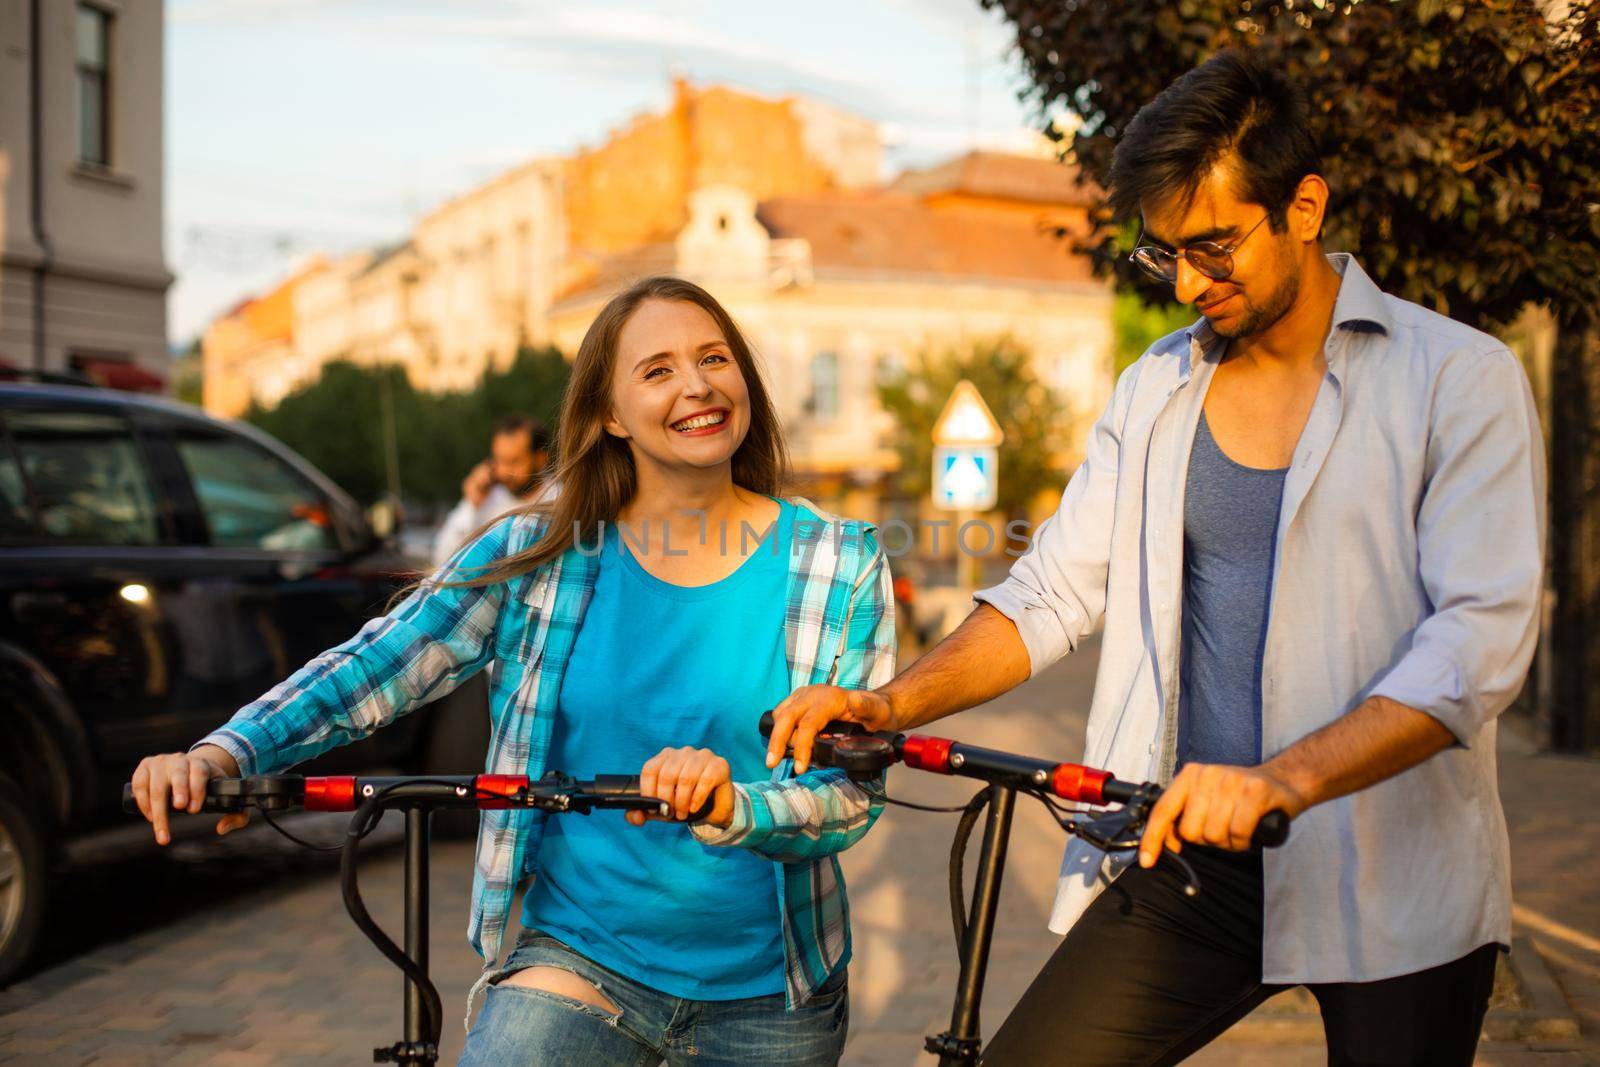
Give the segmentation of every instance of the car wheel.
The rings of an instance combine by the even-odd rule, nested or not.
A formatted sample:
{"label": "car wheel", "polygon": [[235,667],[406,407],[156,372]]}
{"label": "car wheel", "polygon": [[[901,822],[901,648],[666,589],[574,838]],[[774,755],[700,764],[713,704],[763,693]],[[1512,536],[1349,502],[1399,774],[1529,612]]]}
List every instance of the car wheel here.
{"label": "car wheel", "polygon": [[0,986],[4,986],[21,972],[27,962],[44,922],[48,876],[45,849],[37,817],[24,799],[24,794],[9,777],[0,776]]}

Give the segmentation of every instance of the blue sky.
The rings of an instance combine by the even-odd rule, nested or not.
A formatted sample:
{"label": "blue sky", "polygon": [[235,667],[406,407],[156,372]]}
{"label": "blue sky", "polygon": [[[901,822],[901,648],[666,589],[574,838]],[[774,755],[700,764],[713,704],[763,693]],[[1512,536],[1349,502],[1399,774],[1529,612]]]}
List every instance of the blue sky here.
{"label": "blue sky", "polygon": [[1028,142],[1033,112],[1016,98],[1022,80],[1004,21],[972,0],[813,0],[805,5],[768,0],[563,3],[520,0],[167,0],[167,257],[180,279],[170,293],[169,333],[180,344],[240,297],[269,284],[311,250],[337,251],[400,239],[418,216],[442,200],[527,159],[594,144],[634,115],[666,106],[674,72],[698,84],[726,83],[774,96],[804,93],[882,123],[890,172],[935,161],[974,146],[1020,148]]}

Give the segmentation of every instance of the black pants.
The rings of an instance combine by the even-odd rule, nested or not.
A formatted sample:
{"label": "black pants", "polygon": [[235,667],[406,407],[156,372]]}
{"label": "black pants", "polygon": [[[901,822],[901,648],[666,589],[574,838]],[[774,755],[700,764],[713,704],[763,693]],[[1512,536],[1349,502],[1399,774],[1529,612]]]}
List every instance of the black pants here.
{"label": "black pants", "polygon": [[[1194,1053],[1271,996],[1288,987],[1262,984],[1263,887],[1260,853],[1230,853],[1190,845],[1183,850],[1203,883],[1200,896],[1187,898],[1176,865],[1165,861],[1150,870],[1134,867],[1117,879],[1073,926],[985,1050],[982,1063],[994,1065],[1121,1065],[1174,1064]],[[1308,986],[1321,1008],[1331,1065],[1471,1065],[1492,985],[1498,946],[1488,943],[1455,962],[1383,981]]]}

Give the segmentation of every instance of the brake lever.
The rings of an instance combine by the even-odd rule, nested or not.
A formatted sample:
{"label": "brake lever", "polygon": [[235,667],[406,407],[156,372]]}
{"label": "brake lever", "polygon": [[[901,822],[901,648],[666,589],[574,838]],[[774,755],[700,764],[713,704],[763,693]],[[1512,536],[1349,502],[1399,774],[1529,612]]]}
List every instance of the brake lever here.
{"label": "brake lever", "polygon": [[[1148,804],[1133,803],[1090,820],[1071,820],[1070,831],[1098,849],[1106,853],[1131,851],[1138,848],[1141,842],[1141,831],[1148,814]],[[1184,894],[1190,897],[1197,896],[1201,890],[1201,882],[1191,864],[1163,841],[1162,854],[1176,864],[1184,877]]]}
{"label": "brake lever", "polygon": [[1133,829],[1138,813],[1130,811],[1127,806],[1087,820],[1074,820],[1072,829],[1075,834],[1102,851],[1125,851],[1139,846],[1138,834],[1125,839],[1125,835]]}

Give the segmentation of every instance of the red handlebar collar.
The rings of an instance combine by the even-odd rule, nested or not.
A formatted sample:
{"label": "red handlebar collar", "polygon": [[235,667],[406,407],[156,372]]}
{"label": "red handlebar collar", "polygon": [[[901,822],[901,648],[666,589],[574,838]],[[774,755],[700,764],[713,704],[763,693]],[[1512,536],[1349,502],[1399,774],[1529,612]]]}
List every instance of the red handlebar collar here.
{"label": "red handlebar collar", "polygon": [[[511,799],[527,791],[530,783],[527,775],[509,775],[486,774],[477,776],[475,783],[479,798],[477,806],[481,809],[502,809],[511,807]],[[493,794],[492,798],[484,794]]]}
{"label": "red handlebar collar", "polygon": [[953,742],[943,738],[920,735],[907,735],[903,741],[902,759],[906,766],[916,769],[942,774],[950,774],[950,752]]}
{"label": "red handlebar collar", "polygon": [[306,777],[304,807],[307,811],[352,811],[356,808],[355,797],[356,778],[352,776],[334,776],[330,777]]}
{"label": "red handlebar collar", "polygon": [[1108,772],[1070,763],[1063,763],[1056,766],[1052,779],[1052,791],[1058,796],[1066,800],[1096,805],[1104,804],[1103,787],[1111,776]]}

